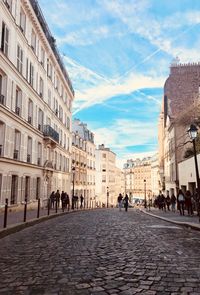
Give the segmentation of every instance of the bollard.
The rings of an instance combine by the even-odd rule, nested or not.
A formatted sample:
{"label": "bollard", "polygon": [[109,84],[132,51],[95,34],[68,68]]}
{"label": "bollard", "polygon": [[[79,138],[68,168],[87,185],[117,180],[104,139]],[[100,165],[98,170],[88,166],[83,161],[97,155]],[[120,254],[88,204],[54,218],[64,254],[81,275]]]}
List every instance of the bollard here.
{"label": "bollard", "polygon": [[24,222],[26,222],[27,208],[27,198],[25,198],[24,212]]}
{"label": "bollard", "polygon": [[38,198],[38,203],[37,214],[37,218],[39,218],[40,214],[40,198]]}
{"label": "bollard", "polygon": [[47,213],[49,217],[50,211],[50,199],[48,199],[48,203],[47,204],[48,208],[48,212]]}
{"label": "bollard", "polygon": [[7,226],[7,219],[8,205],[8,198],[6,198],[5,201],[5,205],[4,218],[4,228],[8,227]]}
{"label": "bollard", "polygon": [[56,201],[56,212],[57,214],[58,204],[57,199]]}

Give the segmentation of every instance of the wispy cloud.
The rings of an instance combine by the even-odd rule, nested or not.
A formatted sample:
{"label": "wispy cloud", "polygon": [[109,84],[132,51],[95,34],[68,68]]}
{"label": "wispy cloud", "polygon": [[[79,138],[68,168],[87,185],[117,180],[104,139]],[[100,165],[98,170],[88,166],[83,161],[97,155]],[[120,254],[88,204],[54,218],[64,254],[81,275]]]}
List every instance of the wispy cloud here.
{"label": "wispy cloud", "polygon": [[115,96],[123,94],[128,94],[137,91],[139,92],[148,99],[152,100],[159,104],[160,104],[160,100],[157,99],[152,96],[144,94],[140,89],[147,88],[153,88],[162,87],[164,83],[164,77],[160,77],[154,78],[146,76],[139,74],[131,74],[124,80],[120,82],[122,83],[116,84],[114,81],[112,84],[104,83],[92,88],[90,88],[82,92],[76,92],[76,100],[78,100],[79,107],[74,111],[74,115],[80,111],[93,105],[101,103]]}

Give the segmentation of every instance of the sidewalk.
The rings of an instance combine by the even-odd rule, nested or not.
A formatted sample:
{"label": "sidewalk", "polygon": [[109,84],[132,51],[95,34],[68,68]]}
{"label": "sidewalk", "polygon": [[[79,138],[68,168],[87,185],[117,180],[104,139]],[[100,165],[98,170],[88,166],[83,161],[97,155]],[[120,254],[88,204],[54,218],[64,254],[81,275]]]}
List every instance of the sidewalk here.
{"label": "sidewalk", "polygon": [[156,208],[152,207],[149,211],[149,209],[139,209],[144,213],[160,219],[173,223],[179,225],[185,226],[198,230],[200,230],[200,227],[199,218],[196,214],[196,211],[194,216],[188,216],[186,211],[184,216],[180,216],[179,211],[174,212],[170,211],[167,211],[165,212]]}

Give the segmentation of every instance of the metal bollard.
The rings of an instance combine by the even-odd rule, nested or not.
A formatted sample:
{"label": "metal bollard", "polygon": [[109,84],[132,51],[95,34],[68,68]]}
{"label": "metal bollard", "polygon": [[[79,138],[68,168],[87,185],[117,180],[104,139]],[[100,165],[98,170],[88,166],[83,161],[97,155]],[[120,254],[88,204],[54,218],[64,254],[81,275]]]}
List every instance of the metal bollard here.
{"label": "metal bollard", "polygon": [[5,201],[5,205],[4,218],[4,228],[8,227],[7,226],[7,219],[8,205],[8,198],[6,198]]}
{"label": "metal bollard", "polygon": [[40,214],[40,198],[38,198],[38,203],[37,214],[37,218],[39,218]]}
{"label": "metal bollard", "polygon": [[47,202],[48,210],[47,214],[49,217],[50,211],[50,199],[48,199],[48,204]]}
{"label": "metal bollard", "polygon": [[25,198],[24,212],[24,222],[26,222],[27,208],[27,198]]}
{"label": "metal bollard", "polygon": [[57,214],[58,204],[57,199],[56,201],[56,212]]}

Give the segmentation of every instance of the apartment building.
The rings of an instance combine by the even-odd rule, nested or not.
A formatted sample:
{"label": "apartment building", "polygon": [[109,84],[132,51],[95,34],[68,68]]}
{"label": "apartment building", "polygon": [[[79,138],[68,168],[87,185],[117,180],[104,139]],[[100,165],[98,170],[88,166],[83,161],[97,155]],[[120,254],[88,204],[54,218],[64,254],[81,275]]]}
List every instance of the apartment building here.
{"label": "apartment building", "polygon": [[116,192],[116,154],[109,149],[111,148],[106,148],[103,143],[101,146],[100,144],[97,150],[96,148],[96,200],[99,206],[115,206],[117,202],[117,197],[120,192]]}
{"label": "apartment building", "polygon": [[56,46],[55,40],[51,34],[36,0],[2,0],[0,4],[0,38],[1,42],[0,46],[0,204],[4,205],[6,197],[10,205],[18,205],[25,201],[33,202],[39,198],[44,200],[49,196],[51,191],[58,189],[70,192],[71,181],[70,173],[71,161],[70,157],[71,151],[71,109],[74,93],[71,83]]}
{"label": "apartment building", "polygon": [[127,163],[124,164],[125,186],[125,191],[128,195],[130,199],[130,200],[139,199],[144,199],[145,194],[145,192],[147,197],[152,198],[152,193],[151,172],[151,159],[152,158],[148,157],[141,160],[140,159],[132,160],[127,160]]}
{"label": "apartment building", "polygon": [[[162,107],[159,124],[159,161],[161,181],[161,189],[164,191],[169,191],[169,194],[175,193],[176,194],[178,190],[183,185],[180,181],[179,168],[178,170],[179,163],[185,160],[185,154],[187,150],[192,145],[188,141],[190,140],[187,131],[190,125],[193,124],[200,125],[200,109],[199,105],[200,83],[200,63],[193,63],[181,64],[177,59],[170,65],[170,73],[164,85],[164,94]],[[188,183],[193,183],[187,187],[192,187],[191,191],[195,191],[195,182],[188,179]],[[184,185],[186,183],[184,178]]]}
{"label": "apartment building", "polygon": [[89,208],[94,207],[96,202],[95,199],[95,158],[95,153],[94,134],[87,128],[87,124],[82,123],[79,119],[74,119],[72,125],[73,134],[72,137],[72,165],[74,169],[74,179],[72,179],[71,189],[73,190],[73,180],[74,182],[74,194],[79,197],[82,195],[84,198],[84,207]]}

